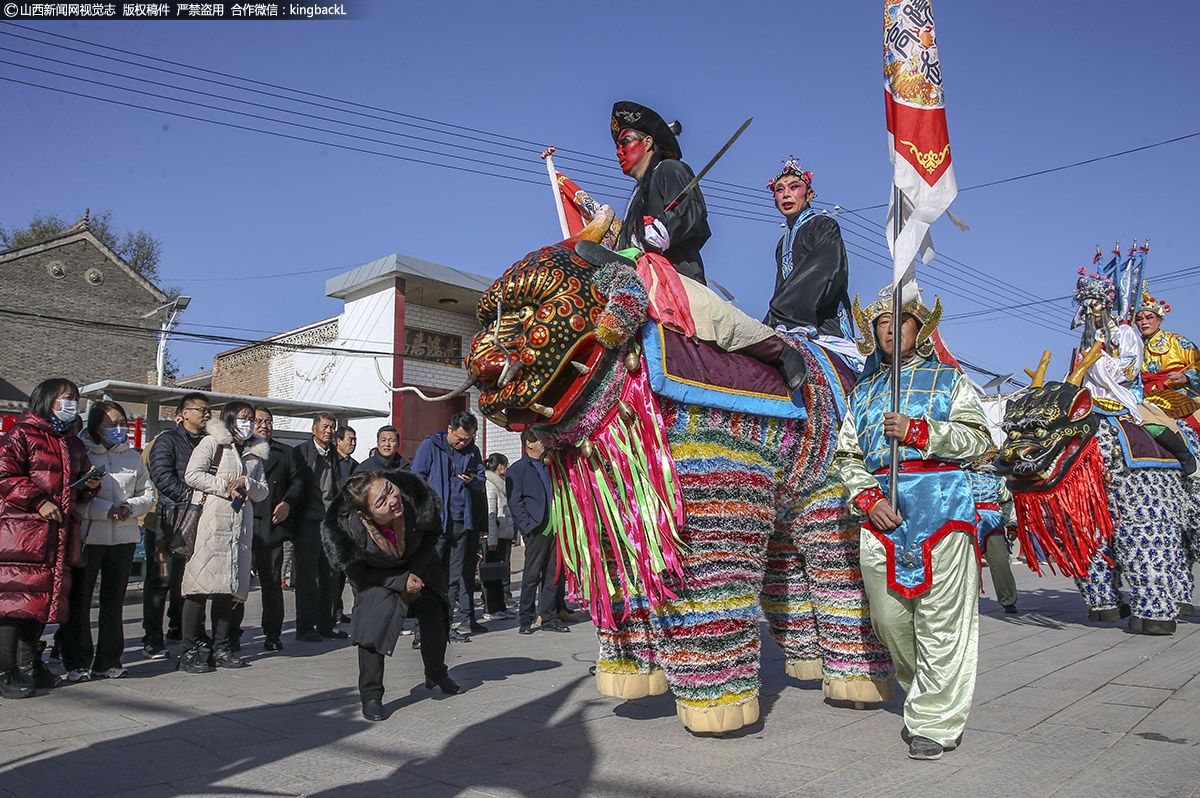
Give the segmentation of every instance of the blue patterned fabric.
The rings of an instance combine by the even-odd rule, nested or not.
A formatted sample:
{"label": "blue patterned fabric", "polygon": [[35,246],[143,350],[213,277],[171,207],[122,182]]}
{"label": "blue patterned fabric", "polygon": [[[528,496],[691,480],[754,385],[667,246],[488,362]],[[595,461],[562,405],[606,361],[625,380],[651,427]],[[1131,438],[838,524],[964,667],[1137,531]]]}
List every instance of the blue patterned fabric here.
{"label": "blue patterned fabric", "polygon": [[1109,424],[1100,425],[1097,434],[1110,479],[1109,502],[1116,524],[1114,537],[1097,554],[1091,563],[1087,577],[1075,580],[1090,610],[1114,609],[1126,602],[1122,587],[1128,588],[1128,602],[1133,615],[1146,619],[1171,620],[1176,616],[1178,602],[1191,602],[1193,586],[1185,537],[1194,523],[1194,504],[1178,469],[1156,468],[1129,469],[1125,466],[1116,431]]}
{"label": "blue patterned fabric", "polygon": [[[933,546],[948,533],[959,530],[975,536],[975,504],[966,475],[959,467],[945,470],[899,472],[898,509],[904,520],[899,527],[884,533],[867,526],[883,545],[888,554],[889,586],[909,598],[925,592],[933,584],[929,566]],[[866,469],[875,473],[886,467],[890,454],[890,443],[882,431],[883,414],[891,409],[891,382],[889,369],[862,377],[851,392],[849,412],[853,414]],[[901,370],[900,412],[913,418],[948,421],[951,413],[952,388],[962,373],[931,357],[913,366],[906,366]],[[901,462],[934,459],[918,449],[900,446]],[[884,494],[888,493],[889,479],[886,473],[876,475]]]}
{"label": "blue patterned fabric", "polygon": [[[852,391],[850,400],[866,469],[873,472],[885,467],[890,457],[890,442],[883,434],[882,426],[884,413],[891,410],[891,387],[890,370],[884,369],[860,379]],[[906,367],[901,371],[900,412],[912,418],[926,417],[932,420],[948,420],[951,409],[952,389],[961,372],[930,357],[914,367]],[[926,460],[926,455],[919,450],[901,446],[900,460]]]}

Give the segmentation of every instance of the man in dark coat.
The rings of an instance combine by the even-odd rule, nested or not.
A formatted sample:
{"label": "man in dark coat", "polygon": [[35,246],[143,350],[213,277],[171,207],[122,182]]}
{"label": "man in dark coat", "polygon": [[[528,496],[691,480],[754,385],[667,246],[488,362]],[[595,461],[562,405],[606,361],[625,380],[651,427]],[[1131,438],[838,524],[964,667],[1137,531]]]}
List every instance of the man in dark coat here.
{"label": "man in dark coat", "polygon": [[293,461],[303,480],[305,487],[300,507],[296,508],[297,518],[293,531],[293,578],[296,600],[296,640],[304,642],[320,642],[323,638],[346,639],[348,634],[335,628],[335,610],[339,581],[326,556],[321,544],[321,524],[337,493],[338,483],[337,455],[334,440],[337,422],[331,414],[319,413],[314,418],[311,437],[292,449]]}
{"label": "man in dark coat", "polygon": [[678,122],[669,125],[653,110],[634,102],[622,101],[614,104],[610,126],[620,165],[624,173],[637,180],[626,211],[617,243],[618,250],[637,245],[641,250],[660,253],[673,264],[677,272],[704,284],[706,280],[700,250],[711,235],[707,220],[706,204],[699,188],[692,189],[671,211],[665,209],[695,175],[689,166],[682,162],[677,136],[682,129]]}
{"label": "man in dark coat", "polygon": [[521,434],[525,453],[506,473],[506,490],[511,514],[525,546],[525,557],[519,605],[519,634],[533,634],[536,616],[540,615],[543,621],[540,628],[546,631],[567,632],[570,628],[557,618],[556,595],[557,552],[554,536],[545,533],[549,522],[552,491],[547,470],[542,460],[544,445],[528,430]]}
{"label": "man in dark coat", "polygon": [[161,433],[150,443],[147,464],[151,479],[157,492],[156,530],[147,529],[144,544],[148,560],[146,577],[143,589],[143,652],[149,659],[163,659],[168,657],[163,631],[164,608],[167,618],[167,638],[176,639],[181,637],[182,602],[181,585],[186,559],[169,554],[168,546],[174,534],[173,518],[186,504],[190,491],[183,478],[192,452],[206,433],[206,424],[211,415],[208,399],[202,392],[186,394],[180,401],[179,420],[176,426]]}
{"label": "man in dark coat", "polygon": [[394,426],[386,425],[378,430],[377,435],[376,447],[369,457],[359,464],[357,471],[396,470],[411,470],[411,463],[399,453],[399,434]]}
{"label": "man in dark coat", "polygon": [[486,521],[480,519],[480,509],[486,519],[484,463],[479,449],[474,443],[479,422],[472,413],[463,410],[452,417],[446,431],[429,435],[417,449],[412,467],[413,473],[427,481],[442,501],[444,534],[438,546],[449,584],[448,598],[454,614],[452,641],[472,632],[480,633],[488,631],[475,618],[474,587],[479,534],[486,529]]}
{"label": "man in dark coat", "polygon": [[[273,415],[266,407],[256,407],[254,432],[268,441],[269,455],[264,465],[269,494],[266,500],[253,503],[254,529],[252,552],[254,567],[259,579],[262,603],[262,626],[265,638],[264,647],[266,651],[282,650],[281,633],[284,616],[284,602],[282,584],[283,544],[292,537],[293,518],[291,510],[301,504],[305,490],[303,475],[294,458],[292,448],[273,439]],[[234,608],[233,628],[240,630],[246,604],[238,603]]]}

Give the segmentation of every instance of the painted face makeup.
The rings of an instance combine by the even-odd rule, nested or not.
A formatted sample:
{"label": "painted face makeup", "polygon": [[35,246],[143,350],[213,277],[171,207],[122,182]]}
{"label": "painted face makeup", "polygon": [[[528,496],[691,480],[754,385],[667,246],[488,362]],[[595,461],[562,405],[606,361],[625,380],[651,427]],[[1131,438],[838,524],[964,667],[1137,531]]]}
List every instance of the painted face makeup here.
{"label": "painted face makeup", "polygon": [[617,157],[622,170],[626,175],[630,175],[638,164],[646,157],[647,152],[644,138],[637,132],[626,129],[621,132],[618,138]]}

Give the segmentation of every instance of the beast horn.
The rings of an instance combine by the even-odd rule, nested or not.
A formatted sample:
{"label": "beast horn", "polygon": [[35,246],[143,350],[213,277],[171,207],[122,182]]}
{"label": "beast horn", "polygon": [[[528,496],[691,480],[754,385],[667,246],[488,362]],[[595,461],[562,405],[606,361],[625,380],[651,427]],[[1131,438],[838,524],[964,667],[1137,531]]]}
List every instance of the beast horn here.
{"label": "beast horn", "polygon": [[1028,369],[1024,369],[1025,373],[1031,378],[1031,387],[1042,387],[1044,383],[1045,373],[1051,361],[1051,350],[1045,350],[1041,358],[1036,371],[1032,371]]}
{"label": "beast horn", "polygon": [[1077,387],[1081,386],[1083,378],[1092,365],[1098,361],[1103,355],[1103,346],[1101,342],[1096,342],[1092,346],[1083,356],[1078,366],[1066,378],[1065,382],[1073,385]]}

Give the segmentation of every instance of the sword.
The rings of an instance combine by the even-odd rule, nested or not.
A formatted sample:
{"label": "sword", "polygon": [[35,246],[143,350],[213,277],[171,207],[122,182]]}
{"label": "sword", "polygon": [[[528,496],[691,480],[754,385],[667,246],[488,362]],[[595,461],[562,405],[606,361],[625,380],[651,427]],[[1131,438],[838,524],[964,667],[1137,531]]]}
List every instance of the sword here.
{"label": "sword", "polygon": [[700,181],[721,158],[753,121],[753,117],[746,120],[726,143],[695,177],[688,182],[671,203],[664,208],[663,213],[667,212],[677,207],[687,194],[697,187]]}

